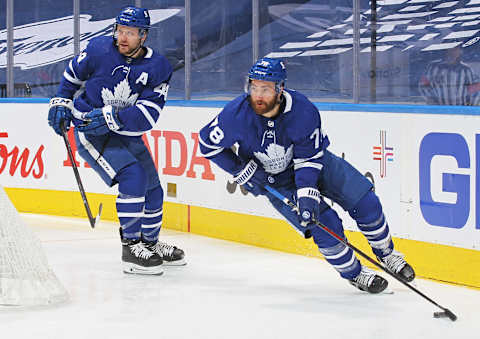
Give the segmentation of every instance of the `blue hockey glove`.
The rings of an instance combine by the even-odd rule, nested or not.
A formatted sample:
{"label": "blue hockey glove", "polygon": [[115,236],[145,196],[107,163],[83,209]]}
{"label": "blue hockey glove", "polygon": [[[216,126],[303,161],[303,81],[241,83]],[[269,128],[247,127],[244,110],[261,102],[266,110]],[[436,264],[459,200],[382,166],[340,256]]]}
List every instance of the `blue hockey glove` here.
{"label": "blue hockey glove", "polygon": [[123,125],[120,120],[118,116],[118,111],[110,105],[109,105],[102,108],[98,108],[86,113],[81,117],[84,123],[76,126],[77,130],[86,134],[97,135],[102,135],[106,134],[111,131],[116,131],[123,127]]}
{"label": "blue hockey glove", "polygon": [[320,202],[321,196],[319,190],[315,188],[311,187],[305,187],[297,190],[297,201],[299,212],[299,219],[301,226],[305,227],[312,222],[312,219],[318,220],[318,217],[320,213]]}
{"label": "blue hockey glove", "polygon": [[236,183],[243,186],[244,188],[255,196],[257,196],[266,192],[264,186],[270,183],[268,179],[269,175],[265,172],[263,168],[259,167],[257,163],[252,159],[246,165],[237,175],[233,178]]}
{"label": "blue hockey glove", "polygon": [[64,98],[59,97],[55,97],[50,100],[49,106],[48,117],[48,122],[50,126],[54,129],[55,133],[61,136],[62,135],[61,124],[65,124],[65,131],[69,129],[73,116],[72,114],[73,104],[72,100]]}

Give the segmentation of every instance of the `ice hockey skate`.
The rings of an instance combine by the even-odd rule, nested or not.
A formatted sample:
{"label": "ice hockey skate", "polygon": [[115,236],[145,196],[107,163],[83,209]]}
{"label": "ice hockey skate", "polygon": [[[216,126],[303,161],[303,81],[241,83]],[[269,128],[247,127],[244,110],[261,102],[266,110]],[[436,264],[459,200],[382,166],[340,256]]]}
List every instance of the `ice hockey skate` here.
{"label": "ice hockey skate", "polygon": [[149,250],[163,258],[163,264],[166,266],[181,266],[186,265],[185,256],[184,251],[176,247],[160,241],[154,242],[144,242]]}
{"label": "ice hockey skate", "polygon": [[386,289],[388,285],[388,281],[382,277],[378,275],[372,270],[366,267],[362,266],[361,271],[358,276],[351,280],[350,281],[351,284],[361,290],[373,294],[377,294],[382,292]]}
{"label": "ice hockey skate", "polygon": [[415,273],[412,267],[404,260],[404,256],[401,252],[393,251],[392,253],[382,258],[377,259],[382,262],[389,271],[397,275],[401,279],[406,282],[410,282],[413,281],[415,277]]}
{"label": "ice hockey skate", "polygon": [[134,240],[122,239],[122,264],[124,273],[151,275],[159,275],[163,274],[163,270],[162,265],[163,261],[161,256],[149,250],[143,242],[139,240]]}

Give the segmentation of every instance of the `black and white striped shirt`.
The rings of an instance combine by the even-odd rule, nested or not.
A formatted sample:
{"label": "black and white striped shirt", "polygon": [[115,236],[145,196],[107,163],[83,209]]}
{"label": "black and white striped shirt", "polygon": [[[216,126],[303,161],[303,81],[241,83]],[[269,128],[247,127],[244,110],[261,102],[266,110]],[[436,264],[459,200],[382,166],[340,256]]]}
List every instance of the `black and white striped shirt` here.
{"label": "black and white striped shirt", "polygon": [[467,64],[460,62],[452,64],[440,60],[436,60],[429,65],[425,74],[421,79],[419,85],[419,89],[422,95],[426,99],[427,104],[440,105],[472,105],[471,98],[469,91],[469,87],[474,83],[474,77],[472,69]]}

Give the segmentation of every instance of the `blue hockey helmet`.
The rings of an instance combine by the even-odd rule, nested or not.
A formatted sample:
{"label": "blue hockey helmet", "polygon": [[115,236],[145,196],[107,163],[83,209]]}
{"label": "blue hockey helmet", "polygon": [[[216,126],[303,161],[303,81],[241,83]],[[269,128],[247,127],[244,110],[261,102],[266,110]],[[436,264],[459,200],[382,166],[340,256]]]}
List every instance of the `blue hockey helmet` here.
{"label": "blue hockey helmet", "polygon": [[149,13],[147,9],[132,6],[128,6],[124,8],[116,18],[116,24],[125,26],[136,27],[143,29],[150,29],[150,18]]}
{"label": "blue hockey helmet", "polygon": [[251,68],[248,74],[248,78],[251,80],[259,80],[270,81],[274,82],[278,84],[282,84],[286,80],[287,76],[286,68],[282,60],[264,57],[258,60]]}

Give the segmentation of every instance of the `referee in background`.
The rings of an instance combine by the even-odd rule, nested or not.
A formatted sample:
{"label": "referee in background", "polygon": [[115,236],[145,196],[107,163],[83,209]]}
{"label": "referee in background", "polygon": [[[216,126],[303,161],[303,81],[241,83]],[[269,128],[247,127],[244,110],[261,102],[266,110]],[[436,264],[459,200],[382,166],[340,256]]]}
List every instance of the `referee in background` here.
{"label": "referee in background", "polygon": [[430,63],[425,74],[420,78],[419,88],[420,92],[425,99],[427,104],[434,105],[465,105],[463,106],[478,105],[480,102],[480,84],[474,82],[474,74],[472,68],[461,60],[463,50],[459,45],[453,48],[446,50],[444,60],[435,60]]}

